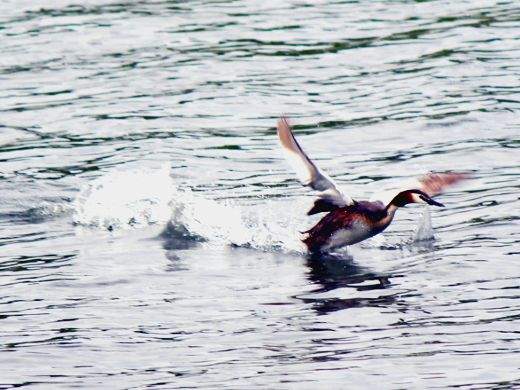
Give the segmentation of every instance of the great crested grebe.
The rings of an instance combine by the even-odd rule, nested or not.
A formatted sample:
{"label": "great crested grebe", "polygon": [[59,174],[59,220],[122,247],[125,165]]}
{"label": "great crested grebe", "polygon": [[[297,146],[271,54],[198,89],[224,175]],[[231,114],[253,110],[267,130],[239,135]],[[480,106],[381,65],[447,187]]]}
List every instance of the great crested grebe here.
{"label": "great crested grebe", "polygon": [[418,179],[411,186],[383,196],[384,199],[390,195],[388,204],[381,201],[377,198],[370,201],[357,201],[342,193],[330,177],[321,171],[304,152],[294,137],[287,118],[280,118],[277,125],[278,135],[286,158],[297,174],[298,178],[302,184],[320,192],[307,215],[328,212],[315,226],[304,232],[307,236],[302,240],[310,252],[321,252],[347,245],[358,243],[383,231],[392,222],[397,208],[402,207],[410,203],[423,203],[443,207],[445,206],[431,198],[436,195],[441,193],[445,188],[466,178],[468,174],[460,173],[430,173]]}

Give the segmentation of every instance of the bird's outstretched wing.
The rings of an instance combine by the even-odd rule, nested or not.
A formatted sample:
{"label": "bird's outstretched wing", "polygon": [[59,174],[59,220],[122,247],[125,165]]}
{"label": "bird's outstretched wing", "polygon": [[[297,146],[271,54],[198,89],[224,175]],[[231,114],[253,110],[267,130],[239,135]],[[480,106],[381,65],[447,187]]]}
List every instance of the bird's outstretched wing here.
{"label": "bird's outstretched wing", "polygon": [[299,180],[303,185],[308,186],[317,191],[321,191],[318,195],[318,199],[314,202],[314,206],[309,210],[308,215],[329,211],[355,203],[351,198],[342,193],[331,178],[320,170],[310,159],[302,149],[296,140],[293,134],[287,118],[283,117],[279,119],[277,126],[278,135],[285,157],[296,173]]}
{"label": "bird's outstretched wing", "polygon": [[413,189],[417,189],[423,191],[431,197],[433,197],[445,191],[445,189],[458,183],[468,178],[470,174],[453,172],[451,173],[429,173],[417,178],[404,183],[400,183],[398,186],[383,191],[379,191],[371,197],[370,201],[374,201],[378,200],[382,202],[386,205],[398,194],[402,191]]}

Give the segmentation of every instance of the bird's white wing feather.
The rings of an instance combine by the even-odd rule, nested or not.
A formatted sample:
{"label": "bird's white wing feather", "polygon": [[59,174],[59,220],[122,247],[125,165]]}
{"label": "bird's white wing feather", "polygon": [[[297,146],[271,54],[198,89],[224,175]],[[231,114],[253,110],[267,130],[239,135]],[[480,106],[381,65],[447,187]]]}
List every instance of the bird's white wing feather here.
{"label": "bird's white wing feather", "polygon": [[303,185],[308,186],[315,190],[323,192],[317,196],[325,202],[334,204],[336,206],[341,207],[353,204],[353,200],[349,197],[341,192],[331,178],[320,170],[310,159],[305,153],[296,140],[293,134],[287,118],[279,119],[277,127],[279,139],[286,159],[295,171],[299,180]]}

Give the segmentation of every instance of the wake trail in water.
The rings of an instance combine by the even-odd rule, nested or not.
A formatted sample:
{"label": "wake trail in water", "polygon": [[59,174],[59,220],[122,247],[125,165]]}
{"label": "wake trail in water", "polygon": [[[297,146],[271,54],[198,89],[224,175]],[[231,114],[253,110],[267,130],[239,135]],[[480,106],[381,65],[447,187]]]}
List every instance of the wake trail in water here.
{"label": "wake trail in water", "polygon": [[188,188],[179,188],[171,177],[168,165],[157,168],[143,168],[113,171],[85,185],[74,202],[73,222],[78,225],[114,230],[129,229],[159,224],[168,225],[167,233],[172,234],[181,239],[201,241],[211,245],[232,245],[255,248],[265,250],[302,251],[303,247],[298,238],[298,229],[305,225],[303,219],[299,220],[292,217],[302,215],[303,204],[293,199],[272,201],[262,198],[261,204],[249,205],[242,205],[235,201],[217,201],[201,197]]}

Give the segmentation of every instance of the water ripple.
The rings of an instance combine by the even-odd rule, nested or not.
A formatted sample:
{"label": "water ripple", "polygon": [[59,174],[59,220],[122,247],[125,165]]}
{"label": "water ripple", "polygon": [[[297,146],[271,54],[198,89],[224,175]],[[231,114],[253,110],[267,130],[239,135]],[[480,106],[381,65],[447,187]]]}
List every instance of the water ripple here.
{"label": "water ripple", "polygon": [[[0,189],[0,279],[4,288],[0,300],[1,388],[29,386],[66,387],[142,387],[245,388],[343,387],[434,388],[513,388],[518,386],[518,266],[518,144],[520,97],[518,83],[520,9],[516,1],[325,1],[321,2],[167,1],[57,1],[11,0],[0,3],[0,35],[4,46],[0,63]],[[357,199],[369,198],[374,192],[430,170],[471,172],[472,179],[441,197],[447,207],[424,214],[413,206],[399,211],[396,221],[383,235],[325,258],[306,257],[297,234],[313,223],[303,214],[312,198],[297,182],[279,154],[274,125],[281,113],[291,117],[299,141],[320,166]]]}

